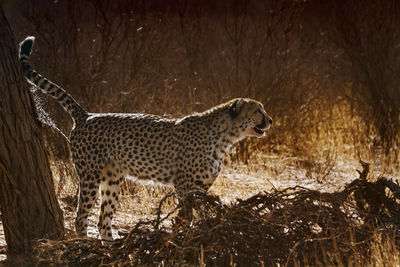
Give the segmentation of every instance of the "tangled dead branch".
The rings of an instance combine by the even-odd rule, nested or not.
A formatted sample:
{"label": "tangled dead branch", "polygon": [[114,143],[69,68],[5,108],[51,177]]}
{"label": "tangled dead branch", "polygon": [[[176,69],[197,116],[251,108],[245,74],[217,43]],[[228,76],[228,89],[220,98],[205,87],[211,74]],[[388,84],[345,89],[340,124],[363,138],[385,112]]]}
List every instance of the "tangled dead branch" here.
{"label": "tangled dead branch", "polygon": [[170,214],[161,217],[161,210],[164,201],[173,195],[166,196],[160,203],[157,218],[146,222],[139,222],[126,237],[104,245],[98,239],[78,239],[58,241],[40,241],[35,252],[35,261],[39,263],[83,265],[154,265],[158,264],[177,265],[196,265],[227,266],[234,263],[240,266],[270,264],[292,265],[312,259],[317,262],[337,264],[345,264],[355,260],[362,264],[362,260],[370,253],[369,245],[378,230],[384,236],[397,240],[399,236],[397,230],[400,225],[400,187],[395,183],[383,177],[375,182],[369,182],[367,178],[369,167],[367,163],[362,163],[363,167],[360,177],[349,184],[341,192],[325,193],[304,188],[299,186],[269,193],[265,192],[227,206],[216,197],[199,192],[194,193],[195,220],[190,224],[173,224],[169,226],[163,222],[170,219]]}

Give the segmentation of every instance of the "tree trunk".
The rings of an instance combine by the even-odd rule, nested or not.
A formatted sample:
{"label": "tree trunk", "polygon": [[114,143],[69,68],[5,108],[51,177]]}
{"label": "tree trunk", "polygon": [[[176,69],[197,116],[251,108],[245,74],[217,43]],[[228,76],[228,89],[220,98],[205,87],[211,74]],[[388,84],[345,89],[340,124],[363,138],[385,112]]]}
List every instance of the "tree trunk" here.
{"label": "tree trunk", "polygon": [[23,255],[29,256],[31,252],[33,241],[42,238],[56,239],[62,237],[64,232],[63,216],[55,195],[53,182],[46,151],[43,141],[40,126],[34,118],[34,110],[32,100],[20,67],[15,42],[3,10],[0,4],[0,133],[0,204],[9,260],[21,259]]}

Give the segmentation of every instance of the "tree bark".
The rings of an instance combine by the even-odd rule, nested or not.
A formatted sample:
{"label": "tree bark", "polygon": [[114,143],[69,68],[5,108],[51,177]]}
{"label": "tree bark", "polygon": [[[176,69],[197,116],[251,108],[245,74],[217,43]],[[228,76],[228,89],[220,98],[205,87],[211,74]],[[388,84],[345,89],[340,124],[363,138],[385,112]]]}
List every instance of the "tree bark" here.
{"label": "tree bark", "polygon": [[40,125],[34,118],[34,106],[20,66],[15,42],[3,10],[0,4],[0,134],[0,204],[9,260],[20,258],[24,255],[29,256],[32,250],[33,241],[42,238],[56,239],[62,237],[64,232],[63,215],[56,198],[47,154],[42,138]]}

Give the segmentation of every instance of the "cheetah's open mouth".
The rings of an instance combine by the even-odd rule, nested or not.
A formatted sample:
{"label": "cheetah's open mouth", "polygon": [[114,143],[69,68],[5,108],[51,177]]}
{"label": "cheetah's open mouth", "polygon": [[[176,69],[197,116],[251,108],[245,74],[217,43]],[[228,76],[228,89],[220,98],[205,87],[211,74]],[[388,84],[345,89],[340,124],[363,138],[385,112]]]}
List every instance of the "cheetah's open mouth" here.
{"label": "cheetah's open mouth", "polygon": [[253,128],[256,133],[261,135],[265,134],[264,130],[260,128],[258,128],[257,126]]}
{"label": "cheetah's open mouth", "polygon": [[269,124],[268,126],[265,119],[263,119],[262,123],[261,123],[257,125],[253,128],[256,133],[262,136],[266,135],[265,134],[265,132],[270,126]]}

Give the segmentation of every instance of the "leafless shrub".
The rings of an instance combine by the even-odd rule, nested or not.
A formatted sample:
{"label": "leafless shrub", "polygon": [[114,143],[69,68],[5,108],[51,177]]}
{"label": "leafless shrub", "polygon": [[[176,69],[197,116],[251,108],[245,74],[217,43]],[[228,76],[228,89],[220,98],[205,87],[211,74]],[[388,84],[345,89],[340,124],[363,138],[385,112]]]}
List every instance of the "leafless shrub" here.
{"label": "leafless shrub", "polygon": [[[178,116],[205,109],[234,97],[249,97],[258,99],[265,103],[268,111],[281,123],[280,129],[295,129],[301,122],[298,111],[310,95],[303,93],[302,76],[305,66],[299,56],[302,32],[299,23],[302,7],[297,1],[270,1],[263,3],[258,1],[212,2],[202,5],[194,1],[178,1],[174,5],[154,0],[146,3],[126,1],[67,1],[38,4],[34,0],[24,3],[24,31],[37,37],[37,50],[32,58],[34,66],[48,77],[67,89],[88,111],[105,112],[145,112]],[[66,119],[56,117],[55,121],[65,124]]]}
{"label": "leafless shrub", "polygon": [[399,53],[398,45],[399,41],[399,17],[400,7],[398,1],[381,1],[377,0],[359,1],[336,1],[331,1],[331,22],[328,30],[332,41],[342,49],[350,63],[351,82],[349,90],[345,90],[345,94],[365,121],[366,125],[372,126],[368,134],[378,133],[375,142],[389,149],[398,142],[398,135],[400,127],[399,117],[400,113],[400,82],[399,78],[400,67],[398,63]]}
{"label": "leafless shrub", "polygon": [[306,155],[304,159],[299,161],[299,167],[306,171],[305,175],[308,179],[315,180],[320,183],[327,182],[327,179],[334,169],[337,163],[337,153],[333,150],[325,150],[318,154],[314,153],[310,153]]}
{"label": "leafless shrub", "polygon": [[[32,59],[35,67],[68,90],[88,111],[103,112],[144,112],[170,116],[182,116],[194,111],[200,111],[234,97],[249,97],[261,100],[275,121],[267,139],[241,143],[235,148],[234,160],[248,161],[252,151],[275,151],[290,150],[294,153],[313,152],[333,147],[327,139],[341,147],[355,145],[355,151],[374,143],[393,142],[383,136],[395,135],[398,115],[397,93],[397,53],[395,47],[397,41],[396,24],[397,5],[392,0],[380,6],[377,0],[369,0],[364,8],[355,0],[344,7],[341,1],[331,0],[322,4],[297,1],[259,1],[249,0],[204,2],[181,0],[173,3],[155,0],[143,2],[129,1],[72,1],[41,2],[25,1],[23,31],[37,36],[38,46]],[[65,124],[68,119],[56,117],[55,121]],[[376,130],[379,134],[370,141]],[[319,9],[321,5],[329,8]]]}

